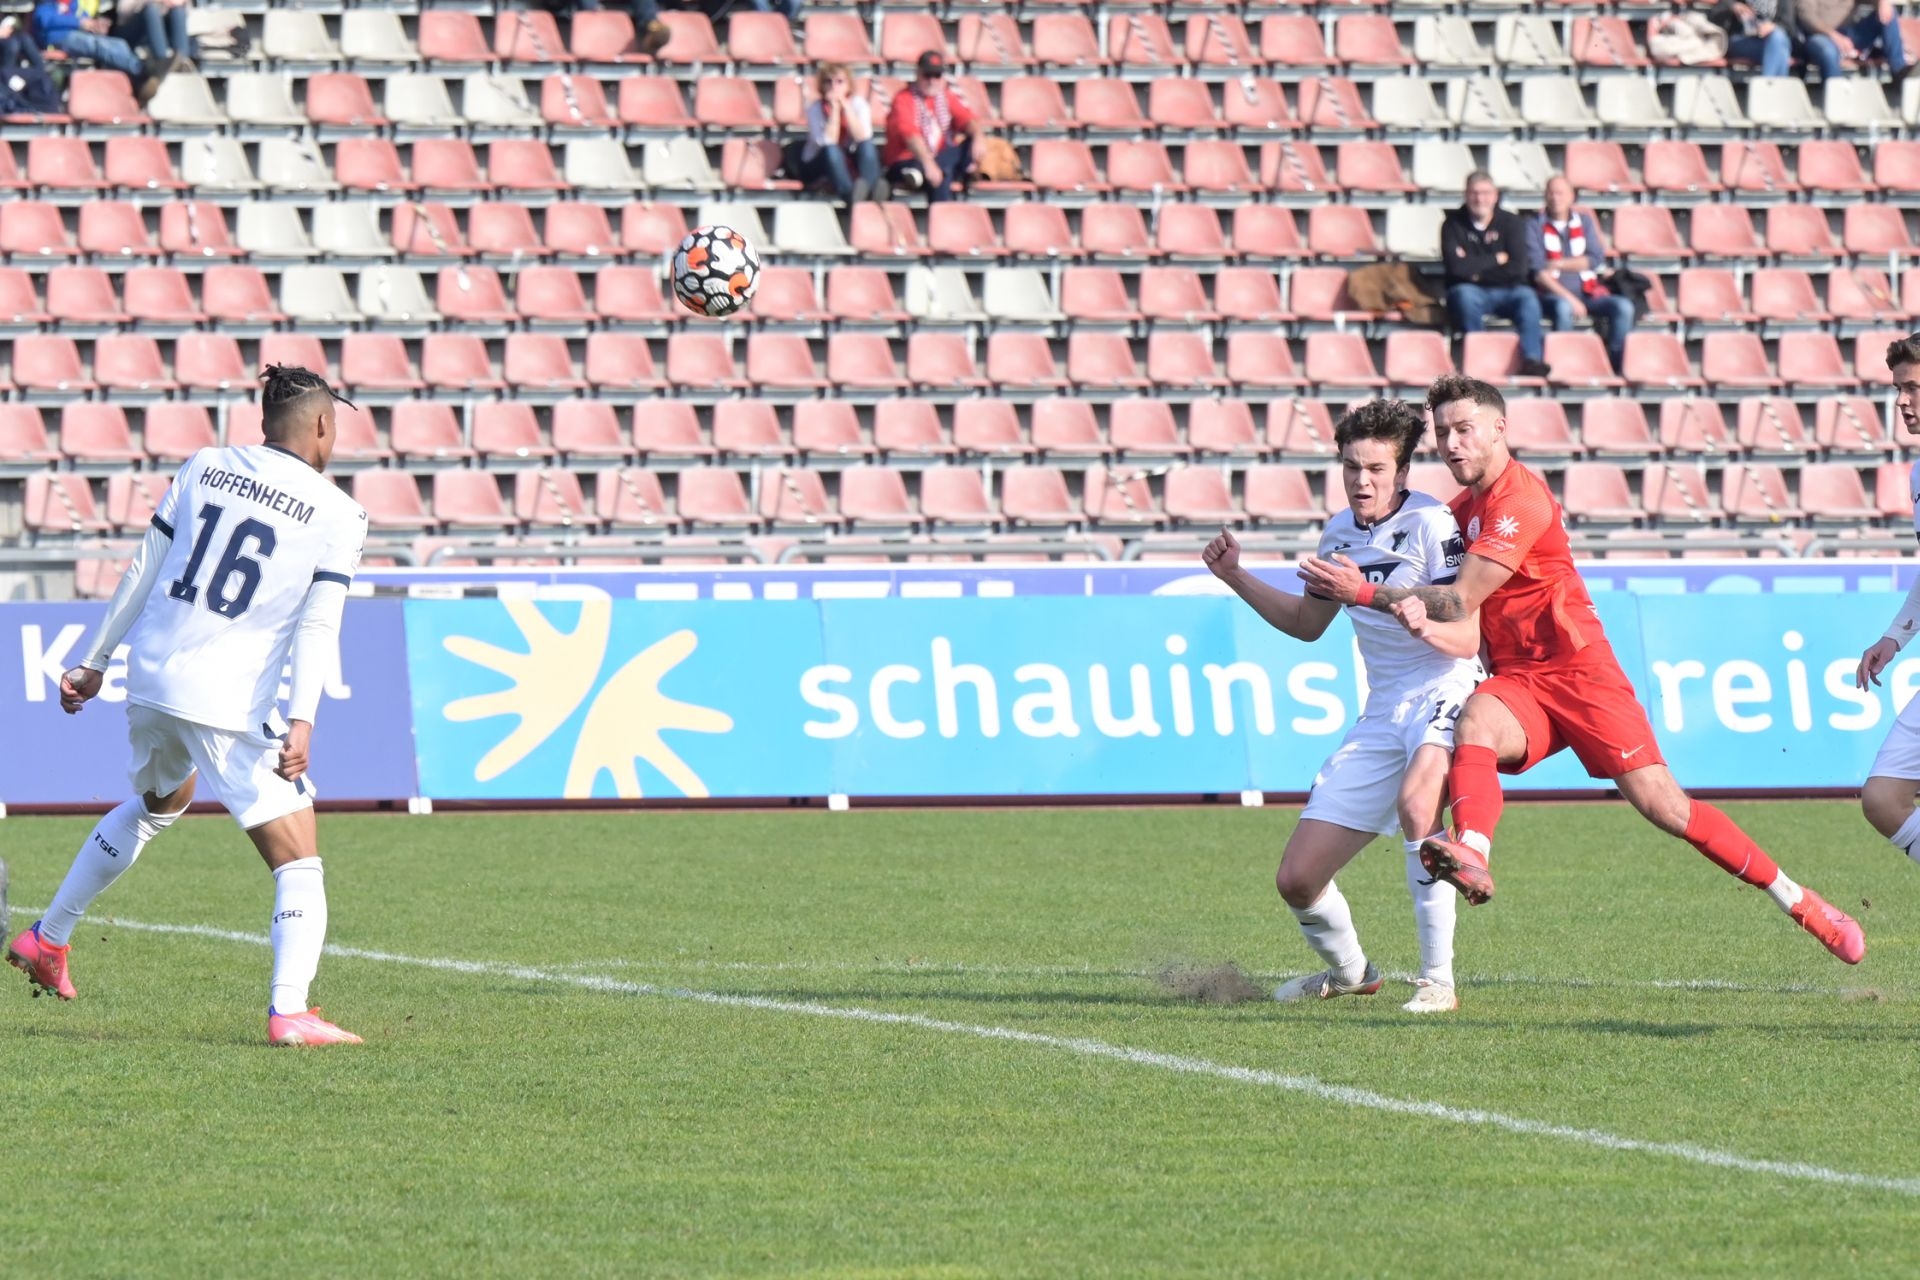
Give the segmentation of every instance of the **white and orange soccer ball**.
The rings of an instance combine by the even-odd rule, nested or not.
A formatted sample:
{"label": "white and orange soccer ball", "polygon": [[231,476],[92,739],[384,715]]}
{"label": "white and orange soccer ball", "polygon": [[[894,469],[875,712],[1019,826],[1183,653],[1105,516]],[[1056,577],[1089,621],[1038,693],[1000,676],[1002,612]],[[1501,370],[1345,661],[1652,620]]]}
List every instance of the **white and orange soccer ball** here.
{"label": "white and orange soccer ball", "polygon": [[722,224],[693,229],[680,244],[673,257],[672,278],[674,292],[681,304],[696,314],[717,319],[729,317],[746,308],[757,287],[761,265],[758,254],[745,235]]}

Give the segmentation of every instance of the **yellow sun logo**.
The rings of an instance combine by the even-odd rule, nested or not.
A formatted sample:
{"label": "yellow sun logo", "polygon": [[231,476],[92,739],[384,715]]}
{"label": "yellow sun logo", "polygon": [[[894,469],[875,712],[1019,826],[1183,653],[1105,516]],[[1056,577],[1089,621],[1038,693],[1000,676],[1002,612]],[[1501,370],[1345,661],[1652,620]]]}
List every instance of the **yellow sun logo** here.
{"label": "yellow sun logo", "polygon": [[[524,653],[465,636],[449,636],[442,642],[448,653],[507,678],[512,684],[499,691],[456,699],[442,709],[447,720],[461,723],[514,715],[518,723],[478,761],[473,776],[487,783],[514,768],[550,739],[592,694],[606,660],[612,617],[611,601],[593,598],[580,603],[580,619],[572,631],[562,632],[529,600],[506,601],[505,607],[526,646]],[[665,729],[724,734],[733,728],[733,719],[724,712],[672,699],[659,690],[666,676],[696,650],[699,637],[685,628],[655,642],[623,664],[595,693],[574,746],[563,790],[565,798],[589,798],[601,772],[609,774],[620,799],[643,796],[636,761],[644,761],[689,797],[705,798],[709,791],[700,776],[661,738]]]}

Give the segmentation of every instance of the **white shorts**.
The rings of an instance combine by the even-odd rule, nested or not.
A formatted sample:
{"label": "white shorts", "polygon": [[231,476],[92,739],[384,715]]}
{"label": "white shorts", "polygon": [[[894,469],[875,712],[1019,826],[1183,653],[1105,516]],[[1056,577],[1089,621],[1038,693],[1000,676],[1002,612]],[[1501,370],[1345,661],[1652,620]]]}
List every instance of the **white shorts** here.
{"label": "white shorts", "polygon": [[1403,778],[1415,752],[1423,745],[1436,745],[1452,752],[1455,722],[1477,679],[1463,675],[1439,680],[1402,699],[1389,713],[1362,716],[1318,772],[1303,816],[1354,830],[1387,834],[1399,830],[1398,803]]}
{"label": "white shorts", "polygon": [[1915,697],[1908,702],[1896,719],[1873,762],[1869,775],[1920,782],[1920,697]]}
{"label": "white shorts", "polygon": [[315,793],[311,781],[304,776],[290,783],[275,773],[281,742],[267,733],[236,733],[199,724],[129,701],[127,709],[131,750],[130,778],[135,794],[166,794],[178,789],[195,773],[245,831],[311,806]]}

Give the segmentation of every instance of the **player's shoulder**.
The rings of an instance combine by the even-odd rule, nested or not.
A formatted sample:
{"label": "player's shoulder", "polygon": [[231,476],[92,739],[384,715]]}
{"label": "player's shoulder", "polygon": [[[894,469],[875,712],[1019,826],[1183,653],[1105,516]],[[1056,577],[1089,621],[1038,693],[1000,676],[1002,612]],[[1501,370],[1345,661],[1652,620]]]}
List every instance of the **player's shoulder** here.
{"label": "player's shoulder", "polygon": [[1406,521],[1420,526],[1446,530],[1457,530],[1458,524],[1453,503],[1419,491],[1410,491],[1399,514]]}
{"label": "player's shoulder", "polygon": [[1553,500],[1552,490],[1543,477],[1517,461],[1510,461],[1505,471],[1490,489],[1488,495],[1490,502],[1502,502],[1508,505],[1534,506],[1543,503],[1551,507]]}

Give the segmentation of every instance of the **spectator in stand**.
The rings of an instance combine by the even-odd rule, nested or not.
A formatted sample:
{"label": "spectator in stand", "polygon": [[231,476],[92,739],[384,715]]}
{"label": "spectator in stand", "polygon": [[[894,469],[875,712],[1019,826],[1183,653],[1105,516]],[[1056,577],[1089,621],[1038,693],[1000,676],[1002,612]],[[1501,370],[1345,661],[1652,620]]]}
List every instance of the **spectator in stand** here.
{"label": "spectator in stand", "polygon": [[756,11],[765,12],[778,12],[787,18],[790,24],[796,24],[800,22],[803,0],[748,0],[749,6]]}
{"label": "spectator in stand", "polygon": [[69,57],[123,72],[135,86],[139,101],[143,104],[152,99],[166,73],[165,64],[153,65],[143,61],[128,42],[111,34],[112,23],[99,15],[99,0],[43,0],[33,11],[33,34],[42,46],[61,50]]}
{"label": "spectator in stand", "polygon": [[844,63],[826,62],[816,72],[817,98],[807,108],[808,134],[798,176],[807,185],[829,180],[841,200],[855,203],[871,199],[879,178],[879,158],[875,144],[870,102],[863,96],[854,96],[852,74]]}
{"label": "spectator in stand", "polygon": [[947,86],[944,55],[937,51],[928,51],[918,57],[916,80],[895,95],[888,115],[883,160],[894,193],[927,190],[930,203],[954,199],[954,184],[963,177],[971,165],[973,116],[962,98]]}
{"label": "spectator in stand", "polygon": [[1708,13],[1709,20],[1726,32],[1728,39],[1727,55],[1730,59],[1757,65],[1762,76],[1779,77],[1788,75],[1793,57],[1804,48],[1796,23],[1794,0],[1719,0]]}
{"label": "spectator in stand", "polygon": [[1535,270],[1534,282],[1555,331],[1571,331],[1583,316],[1591,319],[1605,341],[1614,372],[1622,370],[1626,340],[1636,318],[1632,300],[1611,291],[1599,276],[1608,252],[1592,214],[1575,208],[1575,189],[1566,177],[1556,174],[1547,181],[1543,210],[1528,221],[1528,256]]}
{"label": "spectator in stand", "polygon": [[111,34],[137,49],[144,47],[156,64],[164,64],[169,72],[192,73],[196,71],[193,59],[197,51],[188,33],[188,0],[118,0]]}
{"label": "spectator in stand", "polygon": [[1527,246],[1527,229],[1520,216],[1499,207],[1500,193],[1490,174],[1478,170],[1467,177],[1464,206],[1447,213],[1441,232],[1448,312],[1457,333],[1482,332],[1489,314],[1507,319],[1518,329],[1522,357],[1519,371],[1523,376],[1540,377],[1550,372],[1544,360],[1541,300],[1533,285]]}
{"label": "spectator in stand", "polygon": [[1894,85],[1904,80],[1911,66],[1903,44],[1894,0],[1871,0],[1857,4],[1852,0],[1796,0],[1798,23],[1805,41],[1804,58],[1819,69],[1824,80],[1840,77],[1844,60],[1850,57],[1862,62],[1884,57]]}
{"label": "spectator in stand", "polygon": [[23,115],[56,114],[65,110],[62,98],[46,67],[40,46],[15,15],[0,16],[0,115]]}

